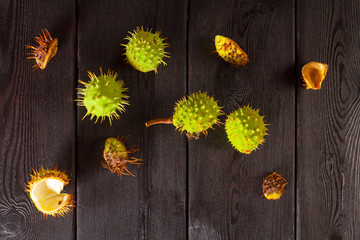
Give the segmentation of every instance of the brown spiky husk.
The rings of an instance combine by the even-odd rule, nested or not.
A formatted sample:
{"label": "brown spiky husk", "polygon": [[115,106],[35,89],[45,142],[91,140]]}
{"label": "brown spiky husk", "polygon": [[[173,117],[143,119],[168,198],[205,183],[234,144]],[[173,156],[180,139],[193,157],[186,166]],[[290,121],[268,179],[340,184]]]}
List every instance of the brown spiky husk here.
{"label": "brown spiky husk", "polygon": [[[116,172],[117,173],[122,177],[124,175],[130,175],[134,177],[136,176],[130,172],[127,167],[128,164],[143,164],[142,161],[144,160],[133,157],[129,157],[129,154],[131,154],[139,151],[139,149],[135,148],[135,145],[133,145],[128,147],[123,151],[119,154],[116,154],[116,152],[108,151],[107,152],[105,147],[103,154],[105,161],[106,162],[102,162],[102,166],[107,169],[109,169],[112,173]],[[126,147],[125,143],[128,137],[124,138],[123,136],[121,139],[117,138],[116,140],[122,142]]]}
{"label": "brown spiky husk", "polygon": [[35,59],[37,63],[33,66],[35,70],[39,68],[43,70],[47,65],[50,60],[56,55],[58,47],[57,48],[58,41],[57,37],[53,39],[47,29],[42,29],[42,34],[44,35],[39,34],[39,36],[35,37],[35,41],[40,45],[36,47],[27,45],[26,44],[26,48],[30,48],[33,51],[27,54],[32,55],[27,59]]}

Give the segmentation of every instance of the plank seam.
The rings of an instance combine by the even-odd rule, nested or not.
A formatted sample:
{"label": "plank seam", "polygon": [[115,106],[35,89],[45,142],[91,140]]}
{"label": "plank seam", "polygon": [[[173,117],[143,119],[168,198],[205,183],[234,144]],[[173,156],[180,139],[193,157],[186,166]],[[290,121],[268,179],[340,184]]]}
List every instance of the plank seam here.
{"label": "plank seam", "polygon": [[294,41],[294,57],[295,69],[294,73],[295,83],[295,125],[294,141],[295,143],[294,150],[294,230],[295,228],[294,235],[294,240],[298,239],[298,204],[298,173],[297,175],[298,167],[297,155],[298,143],[297,141],[298,137],[298,95],[297,97],[298,89],[298,82],[297,84],[298,76],[298,50],[297,52],[298,44],[298,40],[297,42],[298,34],[297,16],[298,6],[297,8],[298,0],[294,0],[294,15],[293,13],[294,19]]}
{"label": "plank seam", "polygon": [[[190,141],[186,140],[186,239],[188,240],[190,237],[190,233],[189,229],[190,225],[190,206],[189,202],[190,192],[189,186],[190,188],[190,168],[189,170],[190,159],[189,142]],[[190,5],[189,0],[187,0],[186,3],[186,87],[185,85],[186,91],[186,95],[190,94],[189,93],[189,10],[190,12],[189,3]]]}
{"label": "plank seam", "polygon": [[[75,64],[76,62],[75,69],[75,75],[74,87],[75,90],[77,86],[77,82],[79,74],[78,59],[79,59],[78,48],[78,1],[75,1],[75,34],[74,38],[75,44]],[[75,198],[77,201],[77,172],[78,152],[78,107],[76,104],[75,106],[75,157],[74,167],[75,177]],[[74,210],[74,234],[73,238],[76,240],[77,238],[78,233],[77,228],[77,207],[75,207]],[[74,98],[75,100],[77,96],[76,90],[74,92]]]}

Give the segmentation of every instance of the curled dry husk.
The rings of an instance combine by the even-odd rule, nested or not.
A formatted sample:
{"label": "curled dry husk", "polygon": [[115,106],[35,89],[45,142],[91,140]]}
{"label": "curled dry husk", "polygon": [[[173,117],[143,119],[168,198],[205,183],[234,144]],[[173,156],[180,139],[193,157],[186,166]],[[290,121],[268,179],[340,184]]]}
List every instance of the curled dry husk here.
{"label": "curled dry husk", "polygon": [[307,89],[312,89],[317,90],[321,89],[321,85],[327,73],[328,67],[328,65],[324,63],[316,62],[310,62],[303,66],[302,71],[302,77],[304,81],[305,85]]}
{"label": "curled dry husk", "polygon": [[58,46],[58,39],[51,36],[47,29],[42,29],[42,34],[44,35],[39,34],[39,36],[35,37],[35,41],[40,45],[36,47],[27,45],[26,44],[26,48],[30,48],[33,51],[27,54],[32,55],[27,59],[35,59],[36,63],[33,67],[34,67],[34,71],[35,70],[39,68],[43,70],[47,65],[50,60],[56,55],[58,49],[57,44]]}

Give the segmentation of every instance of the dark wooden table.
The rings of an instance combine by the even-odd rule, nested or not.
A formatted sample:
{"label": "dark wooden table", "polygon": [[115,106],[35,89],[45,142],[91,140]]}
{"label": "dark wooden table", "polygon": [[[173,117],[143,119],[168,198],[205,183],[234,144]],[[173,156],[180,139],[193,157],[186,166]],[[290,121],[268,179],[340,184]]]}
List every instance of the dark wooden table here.
{"label": "dark wooden table", "polygon": [[[86,240],[119,239],[212,239],[302,239],[306,240],[333,239],[360,239],[360,10],[360,1],[344,0],[232,0],[210,1],[198,0],[80,1],[0,0],[0,239],[53,240],[82,239]],[[250,155],[241,154],[231,147],[222,128],[218,128],[196,141],[189,141],[172,126],[156,126],[146,129],[143,122],[154,118],[171,116],[175,102],[182,97],[199,90],[206,91],[217,99],[227,113],[248,103],[260,110],[270,125],[265,144]],[[116,70],[129,88],[130,104],[125,113],[110,127],[108,122],[94,125],[88,118],[81,121],[86,109],[77,107],[74,101],[79,79],[87,81],[87,70],[99,73],[99,68]],[[37,169],[42,165],[48,167],[58,166],[70,173],[72,179],[65,191],[76,195],[77,207],[65,218],[45,218],[36,209],[24,189],[32,168]],[[162,31],[170,45],[171,58],[167,60],[168,66],[159,68],[159,74],[138,72],[124,62],[122,43],[127,33],[139,25]],[[136,156],[145,160],[143,166],[130,166],[136,177],[120,177],[101,167],[102,153],[106,137],[128,136],[130,144],[136,144],[141,150]],[[59,40],[59,51],[45,70],[32,71],[33,61],[27,60],[25,44],[34,44],[34,36],[45,27]],[[235,68],[215,56],[213,39],[216,34],[228,36],[238,43],[249,56],[250,62],[243,67]],[[300,69],[309,60],[329,63],[329,70],[321,91],[307,90],[302,86]],[[278,201],[268,201],[262,197],[262,178],[275,170],[287,178],[286,194]]]}

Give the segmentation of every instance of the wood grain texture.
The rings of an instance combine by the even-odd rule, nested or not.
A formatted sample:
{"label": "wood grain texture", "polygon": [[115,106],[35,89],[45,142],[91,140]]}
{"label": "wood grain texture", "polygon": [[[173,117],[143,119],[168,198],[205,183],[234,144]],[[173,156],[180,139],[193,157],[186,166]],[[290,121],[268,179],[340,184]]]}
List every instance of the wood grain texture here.
{"label": "wood grain texture", "polygon": [[[120,120],[114,121],[111,127],[107,121],[101,124],[96,124],[88,118],[80,120],[86,112],[84,108],[79,108],[78,123],[78,187],[77,239],[185,239],[186,228],[186,139],[170,125],[156,126],[145,128],[145,121],[160,117],[171,117],[175,101],[186,94],[186,5],[184,1],[153,0],[149,1],[113,1],[78,1],[78,54],[79,78],[84,81],[88,81],[87,70],[99,73],[99,66],[105,71],[109,68],[116,71],[129,89],[127,93],[130,97],[130,106],[126,107],[126,112],[122,114]],[[124,48],[120,44],[126,43],[125,37],[139,25],[161,31],[170,45],[167,51],[171,53],[171,59],[165,59],[168,65],[159,67],[157,76],[154,72],[142,73],[137,71],[125,63],[122,55]],[[103,148],[106,138],[129,135],[128,144],[136,144],[140,151],[133,156],[144,159],[144,164],[128,167],[137,177],[126,176],[121,179],[117,174],[113,174],[101,166]]]}
{"label": "wood grain texture", "polygon": [[[42,214],[38,212],[30,199],[28,193],[24,192],[26,182],[30,179],[29,174],[32,173],[32,168],[37,169],[42,165],[46,167],[58,167],[67,171],[71,178],[75,178],[74,168],[75,130],[75,117],[73,97],[74,93],[75,71],[75,4],[71,1],[12,1],[2,0],[0,6],[0,134],[0,239],[33,240],[57,239],[61,240],[72,239],[74,232],[74,219],[71,213],[65,218],[56,219],[51,217],[45,219]],[[26,59],[28,50],[24,49],[26,44],[31,45],[35,44],[34,38],[43,28],[47,28],[53,36],[59,38],[59,49],[57,54],[50,62],[45,70],[31,71],[35,61]],[[74,193],[74,180],[65,188],[66,192]]]}
{"label": "wood grain texture", "polygon": [[[131,239],[309,239],[360,239],[359,221],[360,209],[360,57],[360,6],[358,1],[244,0],[203,1],[199,0],[99,1],[92,0],[38,1],[1,0],[0,8],[0,240]],[[266,142],[255,152],[245,155],[234,150],[228,142],[224,129],[217,127],[198,140],[187,141],[172,125],[156,125],[145,129],[144,121],[172,116],[175,101],[186,95],[200,90],[216,97],[226,114],[248,103],[258,109],[270,126]],[[74,100],[77,78],[88,82],[87,69],[99,74],[99,67],[116,71],[129,89],[130,103],[123,115],[110,127],[108,122],[94,125],[89,118],[82,119],[86,109],[78,107],[76,117]],[[72,179],[65,191],[77,195],[77,208],[65,218],[45,218],[36,209],[24,189],[30,173],[41,166],[65,169]],[[168,66],[158,68],[159,74],[138,72],[124,62],[122,43],[126,43],[125,36],[139,25],[162,31],[170,45],[171,58],[166,60]],[[107,137],[128,136],[128,145],[136,144],[141,150],[133,156],[144,159],[143,165],[129,167],[136,177],[126,176],[122,178],[101,167],[103,146]],[[45,70],[32,71],[33,60],[27,60],[26,44],[35,45],[34,36],[46,27],[53,36],[59,38],[59,50]],[[213,38],[218,34],[229,37],[239,44],[248,55],[250,61],[243,67],[235,68],[216,56]],[[320,91],[307,90],[301,86],[301,67],[309,61],[317,61],[329,64],[329,71]],[[280,201],[267,201],[262,197],[261,180],[274,171],[280,173],[289,183]]]}
{"label": "wood grain texture", "polygon": [[[219,128],[209,132],[208,138],[202,137],[199,141],[190,141],[189,154],[189,239],[294,239],[294,160],[295,106],[294,57],[293,16],[294,1],[235,1],[229,0],[208,2],[197,0],[191,0],[190,4],[189,23],[189,92],[206,91],[214,96],[224,108],[225,113],[229,113],[241,106],[249,104],[256,108],[260,108],[260,112],[270,124],[265,144],[248,156],[235,151],[228,142],[224,128]],[[249,55],[249,62],[244,67],[236,68],[218,58],[215,53],[214,38],[217,34],[229,37],[236,42]],[[288,180],[289,184],[286,188],[286,193],[280,201],[267,201],[262,196],[261,180],[273,171],[280,173]]]}
{"label": "wood grain texture", "polygon": [[313,91],[300,87],[301,81],[299,76],[298,101],[298,137],[297,141],[298,177],[298,216],[297,233],[298,239],[360,239],[360,232],[359,228],[360,202],[359,186],[360,178],[360,150],[359,146],[360,138],[360,44],[359,26],[360,6],[358,1],[299,1],[298,6],[297,20],[298,24],[298,73],[302,66],[310,61],[317,61],[329,64],[329,69],[321,90]]}

